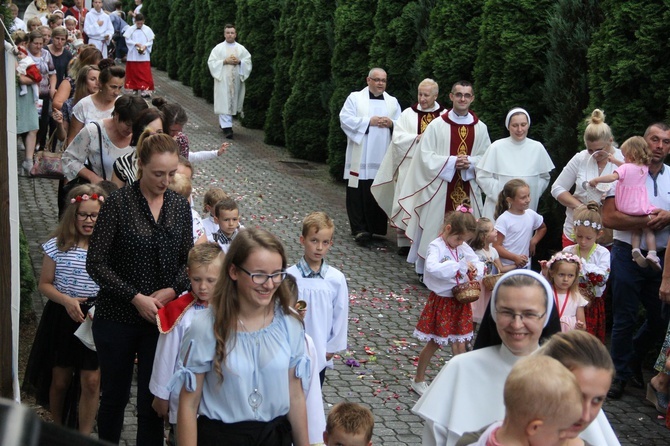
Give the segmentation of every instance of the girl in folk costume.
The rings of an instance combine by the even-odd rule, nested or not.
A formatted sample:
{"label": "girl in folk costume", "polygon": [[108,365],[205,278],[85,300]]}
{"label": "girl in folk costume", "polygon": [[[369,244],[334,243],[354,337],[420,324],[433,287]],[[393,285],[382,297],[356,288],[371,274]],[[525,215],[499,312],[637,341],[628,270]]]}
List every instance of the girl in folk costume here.
{"label": "girl in folk costume", "polygon": [[[484,275],[493,275],[506,272],[513,269],[513,266],[503,267],[497,251],[493,245],[497,238],[497,232],[491,220],[485,217],[482,217],[477,220],[477,229],[474,237],[469,243],[470,247],[474,250],[480,261],[485,264],[485,270]],[[491,295],[491,291],[482,287],[480,298],[476,301],[472,303],[473,321],[475,325],[481,323],[485,310],[489,303]]]}
{"label": "girl in folk costume", "polygon": [[552,256],[550,260],[541,262],[542,272],[548,280],[552,286],[554,297],[554,303],[558,311],[561,324],[561,328],[563,332],[578,329],[584,330],[586,326],[585,319],[584,308],[588,303],[579,292],[579,275],[581,268],[581,263],[578,256],[568,252],[560,252]]}
{"label": "girl in folk costume", "polygon": [[144,17],[141,13],[136,15],[134,25],[127,28],[123,34],[128,50],[126,68],[126,78],[125,87],[127,90],[140,91],[142,97],[148,97],[154,89],[154,83],[151,71],[150,59],[154,38],[154,33],[151,28],[144,24]]}
{"label": "girl in folk costume", "polygon": [[430,243],[427,252],[424,276],[424,283],[431,292],[425,307],[414,331],[414,336],[427,343],[420,354],[415,377],[411,382],[412,389],[422,396],[428,386],[425,381],[425,371],[431,359],[439,347],[451,343],[453,355],[466,352],[466,342],[473,338],[472,311],[470,303],[461,303],[453,297],[453,287],[481,277],[485,266],[466,242],[473,237],[478,226],[471,208],[462,203],[456,210],[446,215],[441,235]]}
{"label": "girl in folk costume", "polygon": [[564,251],[574,253],[581,261],[581,269],[579,277],[579,291],[590,303],[584,308],[586,327],[587,331],[605,343],[605,324],[606,318],[604,297],[603,297],[610,270],[610,253],[607,249],[595,242],[602,232],[603,226],[598,203],[593,201],[575,210],[573,223],[574,231],[574,238],[577,243],[564,249]]}
{"label": "girl in folk costume", "polygon": [[[600,176],[589,181],[590,186],[594,187],[600,183],[610,183],[616,181],[615,198],[616,209],[628,215],[650,215],[656,208],[649,203],[646,187],[646,179],[648,175],[648,166],[651,160],[652,153],[643,137],[635,136],[626,140],[620,147],[625,159],[623,163],[610,155],[610,161],[619,166],[612,174]],[[633,258],[640,267],[650,266],[659,272],[662,268],[656,250],[656,242],[654,232],[646,227],[645,229],[632,231],[631,245]],[[646,259],[640,251],[641,238],[644,234],[648,252]]]}
{"label": "girl in folk costume", "polygon": [[530,188],[527,183],[519,179],[515,179],[507,182],[499,195],[495,213],[496,222],[495,227],[498,233],[494,246],[500,255],[503,266],[513,265],[517,268],[530,268],[530,257],[534,254],[536,245],[544,236],[547,230],[542,217],[529,207],[531,201]]}
{"label": "girl in folk costume", "polygon": [[48,405],[56,424],[70,424],[68,417],[77,416],[73,413],[67,414],[77,405],[66,407],[66,397],[77,371],[80,377],[81,391],[78,402],[79,410],[78,420],[79,432],[88,436],[93,430],[99,399],[100,371],[96,352],[86,347],[74,334],[86,317],[96,298],[99,288],[86,271],[87,250],[104,198],[104,191],[97,185],[87,184],[73,188],[68,197],[66,209],[52,238],[42,245],[45,253],[39,284],[39,291],[49,299],[45,307],[29,358],[24,384],[24,390],[35,391],[39,403]]}

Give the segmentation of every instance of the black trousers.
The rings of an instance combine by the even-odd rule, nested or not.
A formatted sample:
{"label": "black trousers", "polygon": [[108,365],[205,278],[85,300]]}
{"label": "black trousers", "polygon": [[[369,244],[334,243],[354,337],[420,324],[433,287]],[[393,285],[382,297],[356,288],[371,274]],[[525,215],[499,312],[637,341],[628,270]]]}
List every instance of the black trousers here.
{"label": "black trousers", "polygon": [[291,426],[286,416],[280,416],[268,422],[248,421],[228,424],[218,420],[213,420],[201,415],[197,420],[198,433],[197,446],[217,446],[223,444],[234,446],[290,446],[292,442]]}
{"label": "black trousers", "polygon": [[370,188],[374,180],[359,180],[358,188],[347,187],[346,194],[346,206],[352,235],[364,232],[381,235],[386,235],[387,229],[387,217],[384,211],[380,208],[370,190]]}

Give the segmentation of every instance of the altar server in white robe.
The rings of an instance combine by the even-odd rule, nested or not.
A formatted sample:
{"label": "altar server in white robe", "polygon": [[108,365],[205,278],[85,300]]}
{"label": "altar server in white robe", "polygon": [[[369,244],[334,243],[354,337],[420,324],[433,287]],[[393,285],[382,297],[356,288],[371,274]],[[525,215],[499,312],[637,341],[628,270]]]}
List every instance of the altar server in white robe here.
{"label": "altar server in white robe", "polygon": [[94,9],[90,10],[86,15],[84,23],[84,31],[87,35],[89,39],[89,43],[94,45],[97,49],[101,51],[103,58],[107,58],[108,54],[108,45],[114,33],[114,29],[109,17],[102,9],[102,0],[93,0],[92,5]]}
{"label": "altar server in white robe", "polygon": [[494,213],[499,194],[508,181],[516,178],[524,180],[530,187],[531,197],[530,209],[537,211],[538,202],[542,194],[549,185],[550,177],[550,172],[554,169],[554,165],[544,146],[539,142],[527,137],[531,121],[530,117],[527,111],[521,108],[513,108],[507,114],[505,124],[510,133],[509,137],[495,141],[487,150],[476,167],[476,181],[486,195],[486,200],[484,205],[483,216],[494,220]]}
{"label": "altar server in white robe", "polygon": [[144,18],[143,14],[139,13],[135,16],[135,23],[126,29],[123,35],[128,48],[125,85],[126,90],[140,91],[142,97],[148,97],[150,92],[154,90],[154,83],[151,69],[150,58],[155,35],[151,28],[144,24]]}
{"label": "altar server in white robe", "polygon": [[370,189],[389,145],[395,122],[399,119],[401,112],[400,106],[396,98],[386,93],[387,74],[382,68],[372,68],[366,79],[368,87],[349,95],[339,115],[341,127],[347,137],[347,146],[345,159],[344,178],[348,183],[346,194],[346,203],[351,232],[358,244],[365,245],[371,240],[373,234],[385,235],[387,228],[387,217],[371,193]]}
{"label": "altar server in white robe", "polygon": [[[436,101],[439,93],[439,86],[434,80],[426,78],[418,85],[418,102],[403,111],[393,130],[392,139],[371,188],[372,193],[379,205],[390,219],[399,212],[398,198],[403,184],[407,176],[409,167],[415,151],[423,133],[430,122],[441,115],[446,109]],[[404,230],[397,228],[397,244],[399,248],[399,254],[407,255],[409,251],[410,241],[405,235]]]}
{"label": "altar server in white robe", "polygon": [[[549,319],[553,306],[553,291],[549,283],[539,274],[530,270],[520,269],[506,273],[497,283],[492,293],[490,310],[502,343],[456,356],[445,365],[411,411],[425,420],[422,445],[427,446],[439,445],[454,446],[465,432],[472,432],[503,418],[505,413],[503,397],[504,383],[514,364],[520,359],[537,351],[541,334]],[[595,446],[619,445],[619,443],[602,411],[581,436]]]}
{"label": "altar server in white robe", "polygon": [[224,28],[225,41],[217,45],[211,52],[208,59],[208,66],[211,74],[214,79],[214,113],[219,114],[219,124],[226,138],[233,139],[232,120],[234,115],[243,113],[243,105],[245,94],[245,82],[249,77],[252,70],[252,62],[250,53],[244,46],[236,42],[236,29],[234,25],[226,24]]}
{"label": "altar server in white robe", "polygon": [[459,81],[453,85],[449,96],[453,107],[429,124],[422,136],[408,170],[407,178],[402,187],[398,200],[399,212],[393,215],[392,222],[397,227],[403,229],[412,243],[407,261],[415,264],[415,271],[422,277],[428,245],[440,235],[445,212],[455,210],[465,199],[469,198],[475,217],[481,216],[482,203],[480,190],[475,180],[475,168],[490,143],[487,127],[469,108],[476,98],[471,82]]}

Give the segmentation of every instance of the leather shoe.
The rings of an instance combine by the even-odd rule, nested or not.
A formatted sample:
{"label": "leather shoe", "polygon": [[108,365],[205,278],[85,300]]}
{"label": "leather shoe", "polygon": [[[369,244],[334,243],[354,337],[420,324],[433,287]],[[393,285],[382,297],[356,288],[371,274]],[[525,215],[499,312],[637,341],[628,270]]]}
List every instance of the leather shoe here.
{"label": "leather shoe", "polygon": [[368,232],[363,231],[358,233],[354,236],[354,238],[355,242],[361,246],[366,246],[370,242],[372,238],[372,234]]}
{"label": "leather shoe", "polygon": [[406,256],[409,254],[410,248],[409,246],[404,246],[398,248],[397,254],[401,256]]}
{"label": "leather shoe", "polygon": [[632,375],[629,379],[629,384],[633,387],[639,389],[645,389],[645,383],[642,370],[641,364],[636,359],[629,364],[629,366],[632,371]]}
{"label": "leather shoe", "polygon": [[626,381],[618,379],[614,379],[612,383],[611,387],[607,395],[610,399],[620,399],[623,395],[626,384]]}

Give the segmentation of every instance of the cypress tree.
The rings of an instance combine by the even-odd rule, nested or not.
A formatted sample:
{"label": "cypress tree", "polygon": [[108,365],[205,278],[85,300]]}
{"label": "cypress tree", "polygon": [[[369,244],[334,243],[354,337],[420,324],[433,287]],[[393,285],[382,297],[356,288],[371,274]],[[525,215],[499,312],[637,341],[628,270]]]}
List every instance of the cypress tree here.
{"label": "cypress tree", "polygon": [[327,157],[327,147],[325,141],[328,131],[329,117],[328,102],[332,93],[331,72],[331,43],[333,39],[333,24],[334,2],[327,0],[298,0],[296,14],[298,18],[296,25],[290,74],[292,89],[284,107],[283,119],[287,148],[292,155],[299,158],[316,161],[325,161]]}
{"label": "cypress tree", "polygon": [[166,70],[167,64],[167,60],[169,49],[169,26],[170,2],[164,2],[160,0],[144,0],[142,10],[146,12],[145,15],[147,23],[155,33],[155,39],[151,55],[151,65],[162,70]]}
{"label": "cypress tree", "polygon": [[278,25],[274,34],[274,49],[275,57],[273,63],[274,78],[272,92],[267,111],[264,126],[265,137],[264,142],[268,144],[285,145],[285,137],[283,123],[283,107],[290,94],[292,85],[290,81],[289,72],[291,66],[293,37],[295,32],[296,12],[296,2],[292,0],[280,0],[281,11]]}
{"label": "cypress tree", "polygon": [[[479,39],[479,31],[482,21],[484,0],[436,0],[430,15],[429,35],[427,48],[421,54],[419,61],[422,78],[429,77],[434,79],[441,87],[442,103],[449,106],[448,101],[448,95],[451,85],[460,80],[474,81],[474,67]],[[476,110],[479,101],[475,101],[474,107]]]}
{"label": "cypress tree", "polygon": [[179,75],[179,68],[187,59],[190,67],[190,60],[192,57],[192,51],[190,50],[185,54],[180,53],[180,48],[184,50],[185,40],[182,35],[182,31],[192,23],[192,17],[183,12],[189,10],[190,0],[172,0],[169,18],[169,48],[166,59],[166,65],[169,77],[172,79],[178,79]]}
{"label": "cypress tree", "polygon": [[208,0],[193,0],[192,4],[194,20],[193,29],[194,32],[191,39],[193,56],[190,78],[190,84],[193,89],[193,92],[196,96],[203,97],[203,83],[204,75],[209,75],[207,64],[207,59],[210,51],[206,47],[206,40],[207,36],[206,29],[210,13]]}
{"label": "cypress tree", "polygon": [[417,92],[417,86],[421,77],[417,58],[426,47],[428,37],[427,32],[430,12],[436,0],[379,0],[374,17],[374,24],[375,34],[370,47],[370,66],[376,66],[384,68],[387,72],[389,83],[389,90],[399,101],[403,109],[416,102]]}
{"label": "cypress tree", "polygon": [[222,2],[219,0],[207,0],[208,4],[209,16],[206,22],[206,36],[203,55],[204,59],[204,68],[201,75],[201,85],[203,96],[208,102],[213,103],[213,97],[214,81],[206,64],[210,53],[213,48],[224,40],[224,25],[228,23],[234,24],[237,10],[236,4],[234,0],[226,0]]}
{"label": "cypress tree", "polygon": [[490,136],[492,141],[500,138],[507,132],[504,128],[504,118],[509,109],[515,106],[521,106],[530,113],[532,124],[529,136],[540,139],[544,125],[545,108],[542,102],[548,38],[546,19],[553,2],[549,0],[488,0],[484,5],[478,50],[474,70],[476,105],[479,117],[487,124]]}
{"label": "cypress tree", "polygon": [[342,179],[347,141],[345,136],[340,126],[339,113],[348,95],[353,91],[363,89],[366,85],[365,80],[370,68],[369,58],[370,46],[376,31],[373,23],[375,11],[369,7],[369,1],[363,0],[340,1],[334,15],[334,38],[335,44],[331,63],[334,86],[334,90],[329,102],[330,118],[328,137],[328,162],[331,175],[338,180]]}
{"label": "cypress tree", "polygon": [[[558,0],[552,8],[548,19],[549,47],[547,53],[547,60],[544,97],[547,112],[546,123],[542,140],[546,147],[551,148],[552,160],[556,166],[565,166],[575,153],[583,148],[582,135],[579,130],[584,110],[589,103],[587,54],[592,34],[602,19],[598,0]],[[559,247],[566,208],[555,200],[549,199],[544,202],[544,216],[548,231],[543,246]],[[560,173],[560,169],[555,169],[552,173],[552,180]]]}
{"label": "cypress tree", "polygon": [[245,115],[240,122],[246,127],[260,129],[264,124],[273,86],[273,63],[275,55],[273,38],[279,21],[280,11],[280,5],[278,0],[239,0],[237,16],[238,36],[240,40],[251,54],[253,67],[252,74],[246,84],[244,107]]}
{"label": "cypress tree", "polygon": [[649,124],[665,119],[668,105],[668,85],[670,85],[670,70],[666,62],[669,49],[670,30],[666,23],[670,18],[669,7],[664,0],[644,0],[633,2],[608,0],[600,3],[605,16],[603,23],[594,34],[592,44],[588,53],[589,66],[590,108],[600,108],[604,110],[615,135],[620,142],[633,135],[641,135]]}

